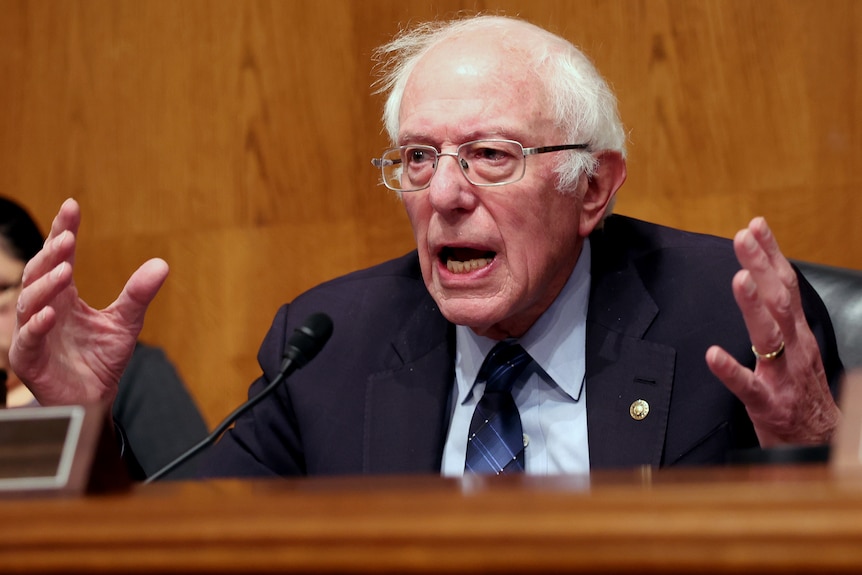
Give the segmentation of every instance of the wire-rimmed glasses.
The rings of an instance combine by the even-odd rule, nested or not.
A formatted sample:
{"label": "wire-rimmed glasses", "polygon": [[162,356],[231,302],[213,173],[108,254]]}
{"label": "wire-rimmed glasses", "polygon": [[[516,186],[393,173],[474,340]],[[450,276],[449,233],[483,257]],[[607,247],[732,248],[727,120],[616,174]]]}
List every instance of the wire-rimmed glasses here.
{"label": "wire-rimmed glasses", "polygon": [[516,182],[523,178],[526,170],[526,156],[566,150],[586,149],[589,144],[571,144],[525,148],[518,141],[502,139],[483,139],[460,144],[455,152],[441,152],[432,146],[424,145],[406,145],[385,150],[380,158],[372,158],[372,164],[381,169],[382,179],[385,186],[393,191],[404,192],[420,191],[428,187],[437,168],[439,157],[444,156],[455,157],[463,174],[470,183],[479,186],[499,186]]}

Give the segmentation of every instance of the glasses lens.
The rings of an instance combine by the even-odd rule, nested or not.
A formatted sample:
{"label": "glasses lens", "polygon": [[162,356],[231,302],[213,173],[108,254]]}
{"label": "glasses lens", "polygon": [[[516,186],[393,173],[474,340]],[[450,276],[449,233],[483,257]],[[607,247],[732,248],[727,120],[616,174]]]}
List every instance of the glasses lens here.
{"label": "glasses lens", "polygon": [[388,150],[382,155],[381,167],[384,184],[391,189],[402,191],[413,191],[423,189],[428,185],[435,171],[437,158],[437,151],[431,146],[403,146]]}
{"label": "glasses lens", "polygon": [[517,142],[506,140],[481,140],[464,144],[459,149],[459,156],[464,173],[471,182],[477,185],[498,185],[516,181],[523,177],[525,169],[525,160],[522,146]]}
{"label": "glasses lens", "polygon": [[383,153],[380,164],[383,182],[388,188],[395,190],[402,190],[401,182],[402,164],[400,149],[389,149]]}
{"label": "glasses lens", "polygon": [[402,190],[408,191],[425,188],[429,183],[435,171],[438,157],[436,149],[428,146],[403,146],[401,149],[401,160],[403,167],[401,178]]}

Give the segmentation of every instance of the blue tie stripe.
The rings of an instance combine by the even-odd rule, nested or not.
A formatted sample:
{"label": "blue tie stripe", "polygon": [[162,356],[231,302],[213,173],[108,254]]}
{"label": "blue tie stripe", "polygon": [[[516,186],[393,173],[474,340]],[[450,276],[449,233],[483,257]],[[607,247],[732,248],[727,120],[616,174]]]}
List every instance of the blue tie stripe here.
{"label": "blue tie stripe", "polygon": [[[478,406],[472,425],[477,425],[477,429],[470,436],[465,468],[475,473],[498,473],[508,471],[523,470],[523,461],[520,457],[524,450],[520,419],[510,393],[490,392],[483,397],[484,406]],[[511,406],[500,405],[504,403],[511,403]]]}
{"label": "blue tie stripe", "polygon": [[465,471],[482,474],[519,472],[524,470],[523,455],[524,451],[522,427],[517,408],[511,394],[511,387],[514,382],[532,360],[525,350],[518,344],[512,341],[505,341],[497,344],[487,356],[476,380],[486,382],[485,392],[478,403],[471,422],[465,465]]}

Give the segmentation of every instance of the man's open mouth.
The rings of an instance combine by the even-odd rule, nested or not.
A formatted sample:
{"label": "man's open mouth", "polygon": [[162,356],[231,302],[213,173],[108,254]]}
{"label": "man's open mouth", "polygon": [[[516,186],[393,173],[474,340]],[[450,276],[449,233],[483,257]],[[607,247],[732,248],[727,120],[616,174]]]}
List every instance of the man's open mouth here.
{"label": "man's open mouth", "polygon": [[442,263],[444,263],[449,271],[456,274],[466,273],[483,268],[490,264],[496,255],[496,252],[469,248],[457,248],[445,247],[440,252],[439,256]]}

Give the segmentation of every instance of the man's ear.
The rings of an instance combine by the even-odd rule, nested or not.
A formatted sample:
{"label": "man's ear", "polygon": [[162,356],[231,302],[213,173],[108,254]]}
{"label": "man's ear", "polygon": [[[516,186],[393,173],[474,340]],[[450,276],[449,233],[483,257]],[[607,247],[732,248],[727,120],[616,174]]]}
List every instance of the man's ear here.
{"label": "man's ear", "polygon": [[621,152],[606,150],[596,154],[598,162],[597,168],[594,174],[587,178],[586,189],[583,198],[579,232],[582,237],[586,237],[600,225],[618,190],[626,180],[626,164]]}

